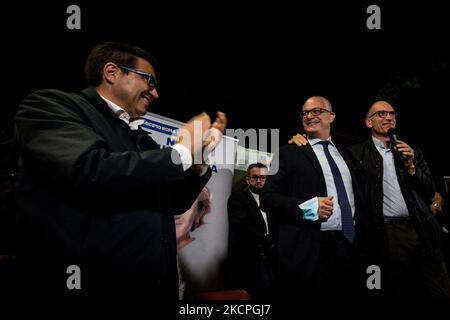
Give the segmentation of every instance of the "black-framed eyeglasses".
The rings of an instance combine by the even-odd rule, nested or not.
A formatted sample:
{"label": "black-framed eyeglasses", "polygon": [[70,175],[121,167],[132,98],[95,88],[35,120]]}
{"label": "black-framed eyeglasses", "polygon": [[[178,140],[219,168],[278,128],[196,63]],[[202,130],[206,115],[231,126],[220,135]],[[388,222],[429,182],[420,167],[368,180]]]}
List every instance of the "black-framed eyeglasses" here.
{"label": "black-framed eyeglasses", "polygon": [[322,108],[312,108],[314,109],[306,110],[300,112],[301,119],[302,118],[308,117],[306,116],[311,113],[314,116],[319,116],[323,113],[329,112],[327,113],[332,113],[332,111]]}
{"label": "black-framed eyeglasses", "polygon": [[152,90],[157,87],[157,84],[154,77],[151,73],[149,73],[139,70],[121,65],[116,65],[120,68],[126,71],[135,73],[146,79],[149,86],[150,86],[150,90]]}
{"label": "black-framed eyeglasses", "polygon": [[369,119],[376,115],[381,118],[383,119],[387,117],[388,113],[391,117],[392,118],[397,118],[395,117],[399,114],[395,111],[390,111],[380,110],[375,112],[369,116],[368,115],[368,119]]}
{"label": "black-framed eyeglasses", "polygon": [[260,180],[263,181],[264,181],[268,178],[264,175],[251,175],[249,178],[254,181]]}

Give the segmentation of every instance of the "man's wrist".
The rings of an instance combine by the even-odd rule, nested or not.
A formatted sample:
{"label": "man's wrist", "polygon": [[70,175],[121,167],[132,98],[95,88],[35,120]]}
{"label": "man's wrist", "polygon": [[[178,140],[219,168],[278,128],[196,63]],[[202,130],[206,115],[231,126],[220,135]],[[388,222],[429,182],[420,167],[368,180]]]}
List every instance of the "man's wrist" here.
{"label": "man's wrist", "polygon": [[180,154],[181,163],[183,166],[183,170],[185,171],[189,169],[192,166],[193,162],[192,155],[189,149],[185,146],[179,143],[178,143],[170,147],[174,149],[178,152],[179,156]]}

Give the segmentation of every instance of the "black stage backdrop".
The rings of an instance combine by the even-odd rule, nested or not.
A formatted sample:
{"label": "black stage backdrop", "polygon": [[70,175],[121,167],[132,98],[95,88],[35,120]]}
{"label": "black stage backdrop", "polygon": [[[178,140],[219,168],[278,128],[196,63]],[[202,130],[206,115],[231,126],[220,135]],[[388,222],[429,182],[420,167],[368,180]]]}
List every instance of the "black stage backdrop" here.
{"label": "black stage backdrop", "polygon": [[[2,140],[11,134],[11,122],[18,103],[32,90],[51,87],[76,91],[85,86],[83,68],[86,56],[96,43],[112,40],[136,44],[150,50],[159,61],[160,99],[148,110],[183,121],[203,110],[213,115],[217,109],[227,112],[230,128],[279,128],[281,144],[300,129],[299,109],[303,101],[311,95],[322,95],[329,98],[338,114],[333,133],[349,143],[367,138],[363,117],[369,105],[378,99],[389,99],[400,113],[397,129],[406,142],[419,145],[424,151],[437,177],[449,173],[448,124],[446,115],[449,103],[446,96],[450,83],[450,57],[447,50],[450,28],[444,5],[426,1],[390,4],[378,2],[356,3],[319,2],[309,3],[256,2],[250,3],[226,1],[205,2],[191,1],[180,3],[170,2],[129,0],[120,2],[104,1],[70,1],[22,3],[18,1],[4,6],[2,22],[2,107],[1,126]],[[375,3],[381,8],[381,30],[369,30],[366,25],[367,7]],[[81,30],[69,30],[66,26],[68,5],[77,4],[81,10]]]}

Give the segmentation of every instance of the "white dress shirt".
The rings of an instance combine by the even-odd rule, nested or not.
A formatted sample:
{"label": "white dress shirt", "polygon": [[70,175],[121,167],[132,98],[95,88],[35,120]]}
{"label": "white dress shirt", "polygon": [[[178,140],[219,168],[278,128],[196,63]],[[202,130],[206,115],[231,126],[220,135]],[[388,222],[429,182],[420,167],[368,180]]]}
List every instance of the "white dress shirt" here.
{"label": "white dress shirt", "polygon": [[[318,159],[323,172],[328,196],[333,196],[333,213],[327,221],[321,223],[321,230],[342,230],[341,211],[338,201],[338,197],[332,172],[324,151],[323,147],[320,143],[321,139],[313,138],[315,139],[309,139],[309,142],[312,147],[314,152]],[[338,167],[341,174],[344,185],[352,212],[353,216],[355,212],[354,194],[353,191],[351,174],[346,163],[331,140],[331,137],[327,139],[330,143],[328,148],[333,159]],[[317,204],[318,202],[317,197],[312,199],[317,199]],[[307,200],[311,202],[311,199]],[[302,204],[306,204],[306,202]]]}
{"label": "white dress shirt", "polygon": [[406,203],[403,197],[399,184],[396,172],[393,154],[390,148],[386,147],[383,142],[372,136],[373,141],[377,150],[383,158],[383,215],[387,217],[405,217],[409,215]]}
{"label": "white dress shirt", "polygon": [[[264,220],[266,228],[266,234],[269,234],[269,228],[268,224],[267,215],[264,211],[260,210],[259,210]],[[250,191],[250,192],[254,198],[259,208],[260,204],[260,196],[257,194]]]}

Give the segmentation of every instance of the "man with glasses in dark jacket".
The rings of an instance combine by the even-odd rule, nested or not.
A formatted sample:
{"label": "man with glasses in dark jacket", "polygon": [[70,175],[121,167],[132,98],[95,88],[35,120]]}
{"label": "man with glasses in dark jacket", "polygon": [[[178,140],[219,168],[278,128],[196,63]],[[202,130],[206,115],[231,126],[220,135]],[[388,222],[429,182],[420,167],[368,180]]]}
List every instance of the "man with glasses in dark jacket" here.
{"label": "man with glasses in dark jacket", "polygon": [[368,141],[349,147],[356,169],[356,176],[364,196],[367,214],[362,217],[367,221],[361,225],[366,229],[360,231],[364,238],[364,244],[370,255],[368,262],[381,266],[381,286],[388,293],[388,297],[417,299],[422,298],[441,300],[448,300],[448,278],[440,248],[440,228],[427,204],[435,192],[435,186],[428,166],[420,149],[411,146],[398,138],[393,130],[396,126],[397,114],[393,107],[386,101],[378,101],[372,105],[367,113],[365,124],[371,131],[371,137]]}
{"label": "man with glasses in dark jacket", "polygon": [[267,167],[262,163],[253,163],[248,166],[246,179],[247,187],[232,194],[228,200],[229,238],[229,251],[227,265],[226,287],[234,289],[246,289],[254,299],[261,299],[273,297],[276,256],[276,243],[277,225],[274,216],[268,214],[260,209],[260,196],[266,181],[267,173]]}
{"label": "man with glasses in dark jacket", "polygon": [[[204,113],[196,116],[181,129],[176,145],[162,150],[148,134],[139,128],[140,119],[154,100],[158,98],[155,58],[141,48],[121,43],[108,42],[96,46],[87,58],[85,70],[89,87],[79,93],[68,93],[56,90],[40,90],[26,97],[19,107],[16,117],[17,140],[20,153],[19,170],[17,231],[17,261],[20,267],[23,291],[63,296],[75,294],[94,296],[125,297],[138,294],[141,298],[178,299],[174,214],[188,210],[209,178],[211,172],[200,163],[194,163],[208,143],[202,141],[203,133],[209,129],[225,131],[226,116],[219,112],[212,126],[208,115]],[[76,278],[69,278],[78,270],[78,285]],[[199,135],[200,140],[193,137]]]}

